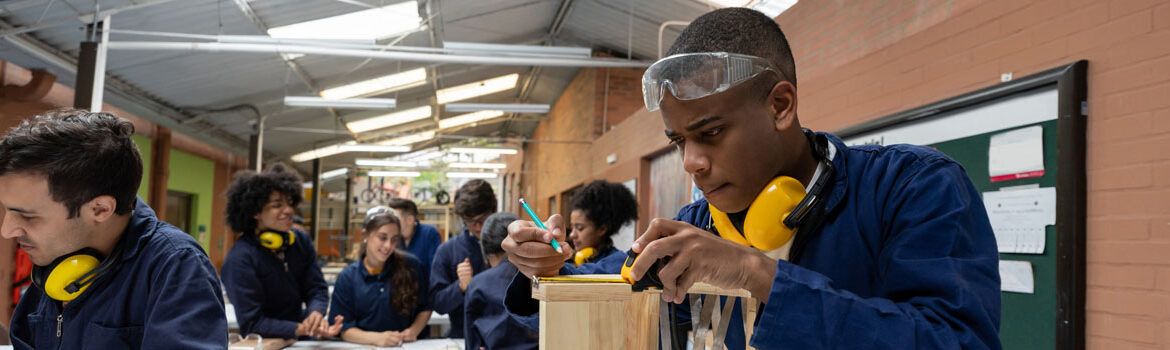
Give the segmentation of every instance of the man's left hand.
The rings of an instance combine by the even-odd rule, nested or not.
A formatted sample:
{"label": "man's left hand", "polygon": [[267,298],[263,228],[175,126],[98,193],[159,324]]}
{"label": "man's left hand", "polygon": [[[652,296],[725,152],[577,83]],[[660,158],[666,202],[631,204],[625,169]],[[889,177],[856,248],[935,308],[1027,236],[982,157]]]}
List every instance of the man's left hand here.
{"label": "man's left hand", "polygon": [[631,250],[640,254],[632,268],[632,276],[635,280],[643,278],[647,270],[659,259],[670,255],[670,261],[662,267],[658,274],[663,284],[663,299],[668,302],[681,303],[692,285],[697,282],[702,282],[726,289],[745,289],[752,293],[752,297],[766,303],[776,271],[776,262],[754,248],[746,247],[723,239],[711,233],[684,222],[661,219],[655,219],[633,245]]}

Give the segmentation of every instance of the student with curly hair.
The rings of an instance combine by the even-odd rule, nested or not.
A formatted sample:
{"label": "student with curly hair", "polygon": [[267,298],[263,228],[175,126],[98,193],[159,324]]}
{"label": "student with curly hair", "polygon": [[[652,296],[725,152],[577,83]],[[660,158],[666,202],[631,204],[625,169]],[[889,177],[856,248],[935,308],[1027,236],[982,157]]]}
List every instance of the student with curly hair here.
{"label": "student with curly hair", "polygon": [[303,233],[292,230],[294,209],[301,201],[301,181],[298,175],[280,163],[263,172],[245,171],[238,173],[228,189],[227,222],[237,234],[237,242],[230,251],[222,267],[223,284],[237,315],[241,333],[256,333],[266,338],[292,339],[301,337],[334,336],[340,331],[342,317],[338,315],[333,326],[325,318],[328,301],[328,289],[320,268],[316,261],[316,252],[310,239]]}
{"label": "student with curly hair", "polygon": [[570,216],[571,230],[569,238],[577,252],[574,261],[576,265],[598,261],[615,254],[623,254],[614,247],[612,238],[624,225],[637,219],[637,203],[633,193],[622,184],[596,180],[583,187],[572,197],[572,211]]}
{"label": "student with curly hair", "polygon": [[346,341],[383,347],[398,346],[405,342],[412,342],[425,335],[424,331],[431,314],[429,296],[426,290],[428,284],[426,271],[418,258],[404,250],[401,219],[388,209],[382,208],[367,217],[363,226],[364,241],[360,259],[348,266],[338,275],[332,298],[330,317],[344,316],[345,321],[341,327],[341,337]]}

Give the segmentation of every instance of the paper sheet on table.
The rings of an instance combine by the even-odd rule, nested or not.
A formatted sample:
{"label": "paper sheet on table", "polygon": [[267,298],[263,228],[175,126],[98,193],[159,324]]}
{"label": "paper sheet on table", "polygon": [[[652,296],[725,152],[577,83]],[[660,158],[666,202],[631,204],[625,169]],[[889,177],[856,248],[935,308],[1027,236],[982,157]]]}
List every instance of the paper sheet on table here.
{"label": "paper sheet on table", "polygon": [[999,269],[1001,281],[1001,291],[1031,294],[1034,294],[1034,283],[1033,268],[1030,262],[1026,261],[1019,261],[1001,260],[999,264]]}
{"label": "paper sheet on table", "polygon": [[1055,188],[1051,187],[1024,189],[1005,191],[983,192],[984,203],[996,238],[999,253],[1043,254],[1046,240],[1046,226],[1055,224]]}
{"label": "paper sheet on table", "polygon": [[989,150],[989,173],[991,182],[998,182],[1019,179],[1041,177],[1045,172],[1043,160],[1043,130],[1040,125],[1006,132],[991,136]]}

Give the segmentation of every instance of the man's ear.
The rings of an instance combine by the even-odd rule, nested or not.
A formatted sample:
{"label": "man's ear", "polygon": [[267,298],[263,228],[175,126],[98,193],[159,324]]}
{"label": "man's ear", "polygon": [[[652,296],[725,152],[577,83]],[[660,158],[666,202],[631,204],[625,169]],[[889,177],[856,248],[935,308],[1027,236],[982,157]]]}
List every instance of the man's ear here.
{"label": "man's ear", "polygon": [[777,131],[784,131],[793,127],[796,123],[798,101],[796,87],[790,82],[785,80],[781,80],[773,86],[771,91],[767,98],[769,103],[775,127]]}
{"label": "man's ear", "polygon": [[114,197],[107,195],[103,195],[94,198],[83,206],[81,210],[81,215],[85,216],[87,220],[91,220],[98,223],[105,222],[115,215],[115,211],[117,210],[117,202]]}

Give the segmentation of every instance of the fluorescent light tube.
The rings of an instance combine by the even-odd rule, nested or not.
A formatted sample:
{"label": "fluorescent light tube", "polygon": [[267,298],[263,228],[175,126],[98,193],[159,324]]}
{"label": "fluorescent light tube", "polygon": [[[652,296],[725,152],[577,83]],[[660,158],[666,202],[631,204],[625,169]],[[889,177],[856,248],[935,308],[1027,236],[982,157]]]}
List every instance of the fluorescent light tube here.
{"label": "fluorescent light tube", "polygon": [[368,152],[391,153],[401,153],[410,151],[410,147],[404,146],[383,145],[363,144],[355,144],[351,145],[341,145],[342,149],[347,152]]}
{"label": "fluorescent light tube", "polygon": [[415,31],[422,27],[422,19],[419,15],[417,2],[413,1],[407,1],[387,6],[359,11],[292,24],[270,28],[267,32],[272,38],[293,39],[371,40],[377,40]]}
{"label": "fluorescent light tube", "polygon": [[545,104],[502,104],[480,103],[451,103],[444,106],[446,111],[451,112],[465,112],[488,111],[498,111],[516,113],[530,113],[543,114],[549,111],[551,105]]}
{"label": "fluorescent light tube", "polygon": [[442,104],[463,100],[508,90],[515,88],[517,84],[519,75],[515,73],[511,74],[453,87],[441,89],[436,91],[437,103]]}
{"label": "fluorescent light tube", "polygon": [[498,178],[498,174],[494,173],[474,172],[449,172],[445,175],[449,178],[467,178],[490,179]]}
{"label": "fluorescent light tube", "polygon": [[378,142],[378,144],[387,145],[397,145],[401,146],[410,145],[418,142],[427,141],[434,139],[436,132],[433,130],[416,133],[384,141]]}
{"label": "fluorescent light tube", "polygon": [[524,45],[495,44],[483,43],[459,42],[448,42],[443,43],[444,49],[450,52],[473,54],[491,54],[510,55],[533,56],[533,55],[563,57],[584,58],[588,58],[592,56],[592,50],[586,47],[546,46]]}
{"label": "fluorescent light tube", "polygon": [[345,99],[328,99],[320,97],[310,96],[286,96],[284,100],[286,106],[310,107],[333,108],[368,109],[394,109],[396,106],[396,100],[392,98],[367,98]]}
{"label": "fluorescent light tube", "polygon": [[501,111],[481,111],[477,112],[464,114],[449,118],[439,120],[439,129],[446,129],[460,126],[474,123],[486,120],[502,117],[505,113]]}
{"label": "fluorescent light tube", "polygon": [[454,168],[461,168],[484,169],[505,169],[507,164],[501,163],[450,163],[447,167]]}
{"label": "fluorescent light tube", "polygon": [[400,161],[381,159],[356,159],[355,164],[359,166],[367,166],[390,167],[406,167],[411,168],[418,167],[418,164],[416,162],[404,161]]}
{"label": "fluorescent light tube", "polygon": [[422,85],[426,83],[427,75],[425,68],[418,68],[402,72],[383,76],[371,79],[325,89],[321,93],[322,97],[328,99],[340,99],[386,93]]}
{"label": "fluorescent light tube", "polygon": [[371,177],[417,177],[421,176],[421,172],[405,171],[371,171],[366,174]]}
{"label": "fluorescent light tube", "polygon": [[514,155],[518,153],[518,150],[514,149],[506,148],[476,148],[458,147],[451,148],[447,151],[453,153],[487,154],[510,155]]}
{"label": "fluorescent light tube", "polygon": [[321,179],[326,180],[344,175],[348,173],[348,168],[341,168],[329,171],[321,173]]}
{"label": "fluorescent light tube", "polygon": [[432,112],[431,106],[422,106],[387,114],[352,122],[346,124],[347,128],[352,132],[359,133],[380,129],[402,124],[427,118],[431,116]]}

